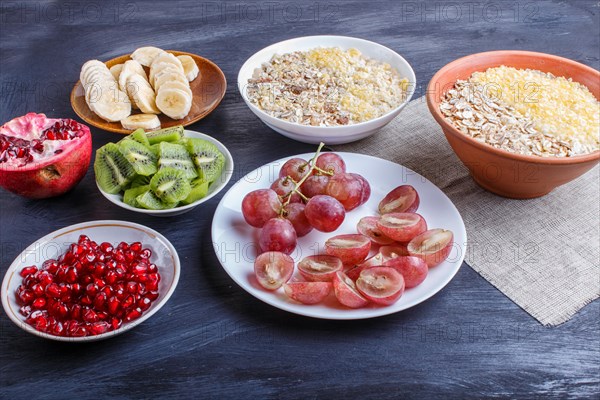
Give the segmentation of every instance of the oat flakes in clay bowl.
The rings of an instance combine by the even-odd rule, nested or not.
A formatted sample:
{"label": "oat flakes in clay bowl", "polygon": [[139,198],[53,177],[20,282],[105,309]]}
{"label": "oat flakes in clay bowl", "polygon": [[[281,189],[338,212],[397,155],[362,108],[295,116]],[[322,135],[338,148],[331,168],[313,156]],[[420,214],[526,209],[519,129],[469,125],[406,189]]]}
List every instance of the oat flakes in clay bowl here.
{"label": "oat flakes in clay bowl", "polygon": [[525,199],[540,197],[582,175],[598,164],[600,160],[600,151],[569,157],[545,157],[517,154],[490,146],[464,134],[446,119],[439,107],[447,92],[453,88],[457,80],[466,80],[475,72],[482,72],[494,67],[507,66],[519,69],[531,69],[549,73],[557,77],[563,76],[586,86],[596,99],[600,99],[600,72],[589,67],[571,60],[548,54],[523,51],[494,51],[471,55],[449,63],[436,73],[430,82],[427,92],[427,102],[431,113],[442,129],[450,145],[459,158],[468,168],[475,181],[482,187],[491,192],[508,198]]}

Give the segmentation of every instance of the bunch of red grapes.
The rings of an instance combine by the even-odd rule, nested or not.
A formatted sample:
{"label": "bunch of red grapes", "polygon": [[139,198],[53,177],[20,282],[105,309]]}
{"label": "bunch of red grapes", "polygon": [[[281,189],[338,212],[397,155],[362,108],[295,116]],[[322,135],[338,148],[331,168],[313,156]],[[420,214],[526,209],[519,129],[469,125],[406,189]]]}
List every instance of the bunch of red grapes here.
{"label": "bunch of red grapes", "polygon": [[[333,289],[338,302],[350,308],[364,307],[369,304],[390,305],[398,300],[406,288],[412,288],[423,282],[427,276],[429,268],[438,265],[448,257],[453,243],[452,231],[441,229],[428,229],[426,221],[417,211],[420,201],[417,191],[411,185],[401,185],[390,192],[380,201],[378,209],[379,215],[362,217],[357,226],[358,233],[338,235],[330,238],[325,242],[325,253],[306,257],[298,263],[297,268],[303,281],[290,281],[296,265],[290,255],[296,247],[298,237],[306,235],[313,229],[323,232],[333,232],[343,223],[346,213],[367,202],[371,194],[370,184],[361,175],[347,172],[344,160],[336,153],[320,154],[318,150],[315,157],[309,161],[299,158],[291,158],[281,168],[278,179],[267,189],[261,189],[248,193],[242,201],[242,214],[250,226],[261,228],[258,242],[261,252],[254,262],[255,275],[260,285],[270,291],[283,287],[289,298],[304,304],[313,304],[323,301]],[[368,259],[372,246],[379,246],[378,252]]]}
{"label": "bunch of red grapes", "polygon": [[242,202],[242,212],[247,224],[257,228],[262,228],[259,238],[259,245],[262,252],[271,251],[278,251],[289,254],[295,249],[298,237],[304,236],[314,229],[323,232],[333,232],[343,223],[346,213],[365,203],[370,198],[371,188],[365,178],[358,174],[346,172],[346,163],[337,153],[324,153],[309,161],[299,158],[291,158],[281,167],[278,178],[269,189],[260,189],[247,193]]}

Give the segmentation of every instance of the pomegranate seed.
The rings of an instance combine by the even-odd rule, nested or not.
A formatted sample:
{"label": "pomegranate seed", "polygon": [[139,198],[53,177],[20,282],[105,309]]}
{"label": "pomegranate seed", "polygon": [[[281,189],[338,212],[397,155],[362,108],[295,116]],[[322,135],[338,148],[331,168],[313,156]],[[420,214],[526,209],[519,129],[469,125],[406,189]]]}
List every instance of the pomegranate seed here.
{"label": "pomegranate seed", "polygon": [[45,287],[54,281],[54,278],[52,274],[46,271],[41,271],[38,276],[39,282],[43,287]]}
{"label": "pomegranate seed", "polygon": [[89,329],[90,333],[94,335],[97,335],[105,333],[109,330],[110,326],[107,322],[101,321],[91,324],[91,325]]}
{"label": "pomegranate seed", "polygon": [[107,283],[110,285],[114,284],[117,281],[118,277],[116,272],[114,271],[108,271],[106,274],[105,278]]}
{"label": "pomegranate seed", "polygon": [[29,275],[33,274],[38,271],[37,267],[33,266],[28,266],[30,267],[25,267],[21,270],[20,275],[23,278]]}
{"label": "pomegranate seed", "polygon": [[64,328],[63,324],[59,321],[57,321],[54,325],[51,332],[55,335],[58,336],[63,336],[64,334]]}
{"label": "pomegranate seed", "polygon": [[56,260],[52,259],[48,260],[47,260],[42,264],[42,268],[51,274],[55,274],[59,264],[58,263]]}
{"label": "pomegranate seed", "polygon": [[97,313],[98,319],[103,321],[107,319],[108,318],[108,314],[106,312],[100,311],[98,312]]}
{"label": "pomegranate seed", "polygon": [[121,304],[123,309],[127,309],[131,307],[135,302],[135,298],[131,295],[129,295],[123,300],[122,304]]}
{"label": "pomegranate seed", "polygon": [[110,297],[112,294],[112,288],[108,285],[101,289],[101,291],[108,297]]}
{"label": "pomegranate seed", "polygon": [[97,294],[93,302],[94,308],[98,309],[96,310],[101,310],[104,308],[107,298],[106,294],[102,292],[98,294]]}
{"label": "pomegranate seed", "polygon": [[91,263],[95,261],[97,258],[96,253],[95,253],[92,251],[88,251],[85,255],[85,261],[87,261],[87,263]]}
{"label": "pomegranate seed", "polygon": [[66,318],[69,313],[68,307],[63,303],[57,303],[57,306],[55,307],[56,311],[55,315],[59,318],[63,319]]}
{"label": "pomegranate seed", "polygon": [[159,297],[159,293],[156,291],[151,291],[147,293],[146,296],[147,297],[151,300],[154,301]]}
{"label": "pomegranate seed", "polygon": [[71,290],[74,295],[80,294],[79,293],[82,291],[82,287],[79,283],[75,283],[71,285]]}
{"label": "pomegranate seed", "polygon": [[136,282],[131,281],[126,283],[126,290],[130,293],[137,293],[138,289],[138,286]]}
{"label": "pomegranate seed", "polygon": [[73,267],[71,267],[67,269],[66,276],[66,281],[69,283],[76,283],[78,279],[78,275],[77,270]]}
{"label": "pomegranate seed", "polygon": [[142,249],[142,244],[139,242],[135,242],[130,245],[130,250],[134,252],[135,253],[139,253]]}
{"label": "pomegranate seed", "polygon": [[121,263],[126,261],[126,259],[123,251],[119,250],[118,250],[113,253],[113,257],[116,261],[121,262]]}
{"label": "pomegranate seed", "polygon": [[127,313],[125,317],[125,321],[129,322],[138,318],[142,315],[142,311],[139,307]]}
{"label": "pomegranate seed", "polygon": [[154,273],[158,271],[158,269],[156,265],[154,264],[150,264],[148,267],[148,272],[150,273]]}
{"label": "pomegranate seed", "polygon": [[117,247],[118,249],[123,250],[125,251],[129,249],[129,245],[125,242],[120,242]]}
{"label": "pomegranate seed", "polygon": [[99,289],[101,289],[106,286],[106,282],[103,279],[99,278],[95,278],[94,280],[94,284],[98,286]]}
{"label": "pomegranate seed", "polygon": [[140,254],[140,257],[144,259],[150,259],[152,255],[152,251],[149,249],[143,249]]}
{"label": "pomegranate seed", "polygon": [[42,316],[39,317],[35,319],[35,328],[40,331],[45,332],[47,328],[48,324],[48,321],[46,317]]}
{"label": "pomegranate seed", "polygon": [[102,263],[98,262],[99,263],[95,263],[93,275],[99,278],[103,276],[106,270],[106,266]]}
{"label": "pomegranate seed", "polygon": [[80,303],[87,306],[91,305],[93,302],[90,296],[86,294],[80,298]]}
{"label": "pomegranate seed", "polygon": [[122,323],[121,319],[114,317],[111,320],[111,325],[113,330],[116,330],[120,328]]}
{"label": "pomegranate seed", "polygon": [[134,263],[133,266],[133,272],[136,274],[141,274],[146,273],[148,269],[148,265],[145,263],[142,262],[138,263]]}
{"label": "pomegranate seed", "polygon": [[89,283],[86,287],[86,294],[89,296],[95,296],[98,292],[98,286],[94,283]]}
{"label": "pomegranate seed", "polygon": [[84,275],[82,279],[81,283],[87,286],[88,284],[93,283],[94,279],[95,278],[91,275]]}
{"label": "pomegranate seed", "polygon": [[43,286],[39,284],[34,284],[31,288],[36,297],[40,297],[40,296],[44,295],[45,291]]}
{"label": "pomegranate seed", "polygon": [[43,297],[39,297],[35,299],[32,304],[32,307],[38,309],[42,309],[45,305],[46,307],[46,299]]}
{"label": "pomegranate seed", "polygon": [[113,247],[110,243],[106,242],[102,242],[104,243],[101,243],[100,247],[103,253],[107,254],[112,253],[113,249]]}
{"label": "pomegranate seed", "polygon": [[90,242],[90,238],[88,236],[84,235],[80,235],[78,241],[79,244],[86,243]]}
{"label": "pomegranate seed", "polygon": [[86,309],[88,310],[84,311],[83,316],[84,321],[91,323],[94,322],[98,321],[98,317],[96,312],[91,309]]}
{"label": "pomegranate seed", "polygon": [[152,302],[148,297],[144,297],[140,299],[137,304],[139,308],[143,311],[146,311],[150,306]]}
{"label": "pomegranate seed", "polygon": [[81,318],[82,310],[82,306],[78,304],[74,304],[71,308],[70,313],[72,319],[75,320],[80,320]]}
{"label": "pomegranate seed", "polygon": [[50,283],[52,284],[47,285],[45,291],[45,293],[53,298],[60,298],[61,294],[61,289],[58,284],[54,283]]}
{"label": "pomegranate seed", "polygon": [[28,317],[31,313],[31,306],[25,305],[27,306],[23,306],[19,309],[20,313],[26,317]]}
{"label": "pomegranate seed", "polygon": [[35,296],[33,292],[30,290],[26,289],[19,292],[18,295],[19,299],[24,305],[28,305],[29,304],[34,300]]}
{"label": "pomegranate seed", "polygon": [[118,299],[114,296],[110,298],[109,298],[107,306],[108,312],[112,315],[116,315],[120,307],[120,303]]}

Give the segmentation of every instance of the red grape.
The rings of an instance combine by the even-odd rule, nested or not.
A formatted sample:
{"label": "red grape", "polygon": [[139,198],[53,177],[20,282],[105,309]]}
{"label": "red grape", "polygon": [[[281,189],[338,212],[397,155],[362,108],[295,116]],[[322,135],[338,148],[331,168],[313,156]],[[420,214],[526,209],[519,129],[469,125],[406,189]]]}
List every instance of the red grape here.
{"label": "red grape", "polygon": [[291,282],[283,285],[286,295],[290,298],[304,304],[316,304],[322,301],[331,292],[332,286],[332,282]]}
{"label": "red grape", "polygon": [[333,284],[335,296],[341,304],[351,308],[358,308],[366,306],[368,304],[368,300],[359,293],[354,282],[344,273],[340,271],[335,274],[333,280]]}
{"label": "red grape", "polygon": [[333,175],[346,172],[346,165],[342,157],[335,153],[329,152],[320,155],[316,160],[315,166],[322,170],[326,171],[333,174]]}
{"label": "red grape", "polygon": [[269,220],[278,216],[282,205],[278,197],[276,192],[270,189],[260,189],[248,193],[244,198],[242,202],[242,213],[247,223],[254,227],[261,228]]}
{"label": "red grape", "polygon": [[379,221],[379,217],[371,216],[361,218],[357,225],[357,231],[361,234],[370,238],[372,242],[382,245],[391,245],[395,241],[386,236],[377,226],[377,222]]}
{"label": "red grape", "polygon": [[280,171],[279,177],[284,177],[288,176],[294,180],[295,182],[299,182],[302,178],[308,174],[310,170],[310,166],[306,160],[299,158],[293,158],[285,162]]}
{"label": "red grape", "polygon": [[368,182],[362,175],[354,173],[351,173],[351,175],[357,178],[361,181],[362,185],[362,194],[361,198],[360,205],[364,204],[369,200],[371,193],[371,188],[369,183]]}
{"label": "red grape", "polygon": [[330,178],[326,188],[326,194],[335,198],[343,205],[346,211],[352,210],[360,205],[362,200],[363,186],[360,179],[348,173],[339,173]]}
{"label": "red grape", "polygon": [[304,212],[306,206],[302,203],[291,203],[284,207],[286,212],[285,218],[291,222],[298,237],[302,237],[306,235],[313,230],[313,226],[309,222]]}
{"label": "red grape", "polygon": [[341,203],[334,198],[326,195],[318,195],[311,198],[306,205],[304,212],[310,224],[316,229],[322,232],[331,232],[337,229],[342,223],[345,217],[345,210]]}
{"label": "red grape", "polygon": [[403,276],[405,283],[405,287],[408,289],[416,286],[423,282],[426,278],[428,273],[428,267],[425,261],[419,257],[409,256],[401,256],[384,262],[384,266],[390,267],[395,269]]}
{"label": "red grape", "polygon": [[336,272],[343,270],[343,263],[339,258],[328,255],[314,255],[305,257],[298,265],[298,269],[303,278],[309,281],[331,281]]}
{"label": "red grape", "polygon": [[[281,177],[276,180],[271,186],[270,188],[277,193],[284,202],[287,200],[288,194],[294,190],[296,185],[290,178],[286,177]],[[298,193],[295,192],[291,194],[290,203],[297,203],[302,201],[302,199]]]}
{"label": "red grape", "polygon": [[297,243],[297,235],[290,221],[282,218],[272,218],[264,225],[259,237],[259,244],[260,248],[263,252],[274,251],[290,254],[295,248]]}
{"label": "red grape", "polygon": [[313,197],[317,195],[325,194],[326,188],[329,181],[329,177],[325,175],[312,175],[306,179],[301,188],[303,195],[309,198]]}

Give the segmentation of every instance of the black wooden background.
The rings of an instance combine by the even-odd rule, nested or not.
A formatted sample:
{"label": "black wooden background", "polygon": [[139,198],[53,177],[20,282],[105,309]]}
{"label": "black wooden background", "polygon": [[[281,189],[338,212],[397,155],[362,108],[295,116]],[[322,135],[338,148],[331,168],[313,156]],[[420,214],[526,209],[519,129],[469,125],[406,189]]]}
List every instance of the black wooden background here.
{"label": "black wooden background", "polygon": [[[494,397],[531,398],[598,398],[600,390],[600,302],[589,304],[570,321],[557,328],[544,328],[465,265],[445,289],[423,304],[403,312],[372,320],[339,322],[310,319],[285,313],[260,302],[235,285],[218,263],[211,244],[210,230],[213,213],[221,196],[187,214],[166,219],[148,217],[120,209],[107,202],[96,189],[92,170],[74,190],[59,198],[33,202],[2,191],[0,195],[1,275],[24,247],[45,234],[71,224],[98,219],[121,219],[141,223],[160,231],[176,246],[183,264],[182,278],[172,298],[160,312],[132,331],[106,341],[82,345],[50,342],[24,333],[0,313],[0,398],[62,399],[71,398],[300,398],[471,398]],[[419,84],[416,96],[422,95],[429,79],[443,65],[466,54],[495,49],[524,49],[559,54],[599,69],[600,5],[597,1],[305,1],[124,1],[89,1],[1,1],[0,6],[0,123],[33,110],[57,117],[76,117],[69,105],[69,94],[83,62],[92,58],[106,60],[146,45],[197,53],[218,63],[228,78],[228,94],[215,112],[190,128],[212,135],[230,148],[237,166],[232,183],[256,167],[280,157],[311,151],[314,147],[286,139],[263,125],[243,103],[236,89],[237,72],[244,60],[261,48],[283,39],[314,34],[339,34],[374,40],[399,52],[413,65]],[[92,129],[95,149],[120,136]]]}

